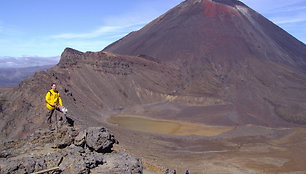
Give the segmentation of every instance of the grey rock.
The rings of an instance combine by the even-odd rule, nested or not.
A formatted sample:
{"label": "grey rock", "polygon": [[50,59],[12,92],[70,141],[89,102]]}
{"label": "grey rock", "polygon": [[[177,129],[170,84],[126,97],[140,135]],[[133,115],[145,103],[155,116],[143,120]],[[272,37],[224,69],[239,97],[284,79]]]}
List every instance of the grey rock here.
{"label": "grey rock", "polygon": [[103,154],[94,153],[90,153],[92,154],[89,154],[84,157],[84,161],[86,165],[87,168],[92,169],[98,166],[98,165],[102,165],[103,163]]}
{"label": "grey rock", "polygon": [[0,153],[0,158],[6,158],[12,155],[8,152],[6,151],[4,151]]}
{"label": "grey rock", "polygon": [[16,160],[9,160],[5,163],[8,163],[1,169],[1,173],[19,174],[20,173],[32,173],[36,170],[42,170],[46,165],[44,161],[40,161],[40,159],[38,158],[27,157]]}
{"label": "grey rock", "polygon": [[113,134],[110,133],[106,128],[102,127],[91,127],[86,130],[87,132],[86,139],[86,143],[89,148],[92,149],[97,152],[101,152],[105,153],[106,152],[110,152],[113,145],[114,144],[117,142]]}
{"label": "grey rock", "polygon": [[84,147],[77,146],[74,144],[70,145],[70,149],[71,147],[73,150],[73,151],[77,152],[81,154],[81,153],[85,153],[85,151]]}
{"label": "grey rock", "polygon": [[86,135],[86,131],[84,130],[80,132],[79,133],[76,137],[75,136],[74,143],[75,145],[80,146],[84,146],[85,144]]}
{"label": "grey rock", "polygon": [[132,156],[126,153],[121,152],[123,153],[113,152],[115,153],[105,154],[104,156],[105,164],[102,165],[92,170],[91,173],[96,174],[142,174],[143,168],[143,167],[142,163],[140,159]]}
{"label": "grey rock", "polygon": [[20,164],[18,164],[14,161],[9,160],[8,163],[1,168],[1,173],[10,173],[12,174],[17,172],[20,166]]}
{"label": "grey rock", "polygon": [[68,156],[64,158],[62,163],[61,163],[60,167],[62,170],[64,174],[76,173],[81,174],[85,174],[90,173],[90,169],[86,167],[86,165],[83,157],[76,154],[69,154]]}
{"label": "grey rock", "polygon": [[140,160],[126,153],[118,153],[114,151],[111,151],[113,144],[118,142],[106,128],[98,127],[89,128],[81,132],[77,129],[66,127],[61,127],[56,131],[52,131],[40,130],[33,134],[27,139],[22,139],[14,141],[4,142],[0,143],[0,173],[18,174],[23,173],[31,173],[55,167],[59,167],[59,170],[53,171],[51,173],[60,174],[58,173],[69,174],[73,173],[78,174],[101,173],[120,174],[126,174],[124,173],[135,174],[142,173],[142,164]]}

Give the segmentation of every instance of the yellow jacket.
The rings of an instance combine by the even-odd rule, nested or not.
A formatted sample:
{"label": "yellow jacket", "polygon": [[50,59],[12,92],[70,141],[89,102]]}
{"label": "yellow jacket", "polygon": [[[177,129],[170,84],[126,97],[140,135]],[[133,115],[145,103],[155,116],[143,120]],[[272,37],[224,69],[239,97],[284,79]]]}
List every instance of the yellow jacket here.
{"label": "yellow jacket", "polygon": [[62,105],[62,100],[60,96],[60,93],[57,91],[52,90],[54,89],[50,89],[47,93],[45,97],[46,101],[46,107],[50,110],[56,109],[54,108],[58,106],[60,105],[61,107],[63,104]]}

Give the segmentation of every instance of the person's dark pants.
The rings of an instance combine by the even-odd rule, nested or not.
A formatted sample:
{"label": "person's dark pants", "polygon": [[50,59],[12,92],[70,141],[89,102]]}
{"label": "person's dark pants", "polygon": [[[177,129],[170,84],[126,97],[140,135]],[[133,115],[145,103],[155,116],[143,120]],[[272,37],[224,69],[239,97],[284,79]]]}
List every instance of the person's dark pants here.
{"label": "person's dark pants", "polygon": [[[59,109],[58,108],[50,110],[48,109],[47,115],[46,113],[48,127],[49,127],[51,130],[53,126],[52,123],[55,122],[55,128],[57,128],[57,111],[59,111]],[[54,120],[53,122],[52,120],[52,116]]]}
{"label": "person's dark pants", "polygon": [[[54,111],[55,113],[55,109],[50,110],[48,109],[47,115],[46,113],[48,127],[51,129],[52,127],[52,118],[53,114],[55,114]],[[55,115],[53,116],[56,117]]]}

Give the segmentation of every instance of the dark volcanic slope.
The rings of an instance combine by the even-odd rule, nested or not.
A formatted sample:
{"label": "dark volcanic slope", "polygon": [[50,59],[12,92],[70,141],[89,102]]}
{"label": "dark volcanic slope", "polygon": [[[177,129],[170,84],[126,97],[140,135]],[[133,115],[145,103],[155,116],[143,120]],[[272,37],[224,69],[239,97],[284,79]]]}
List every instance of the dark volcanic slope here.
{"label": "dark volcanic slope", "polygon": [[305,58],[306,54],[305,45],[274,24],[239,1],[233,0],[187,0],[150,23],[139,31],[131,33],[125,37],[105,48],[106,51],[122,54],[133,55],[145,55],[171,63],[176,62],[194,64],[195,61],[201,61],[205,63],[209,61],[226,64],[239,62],[249,58],[261,60],[269,60],[286,64],[295,67],[304,72],[306,71],[306,66]]}
{"label": "dark volcanic slope", "polygon": [[180,67],[184,78],[176,94],[203,96],[216,96],[234,104],[234,109],[228,112],[228,117],[237,122],[247,122],[273,125],[277,119],[276,115],[286,120],[301,123],[306,123],[306,74],[306,46],[286,32],[262,16],[239,1],[233,0],[187,0],[158,18],[140,30],[132,33],[104,49],[116,53],[131,55],[144,55]]}

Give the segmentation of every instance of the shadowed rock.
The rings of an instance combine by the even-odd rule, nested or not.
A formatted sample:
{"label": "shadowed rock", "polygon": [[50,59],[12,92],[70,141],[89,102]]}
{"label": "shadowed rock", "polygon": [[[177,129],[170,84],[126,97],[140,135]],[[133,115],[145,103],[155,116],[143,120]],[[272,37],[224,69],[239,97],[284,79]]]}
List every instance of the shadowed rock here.
{"label": "shadowed rock", "polygon": [[62,126],[56,131],[38,130],[27,139],[23,139],[14,141],[8,141],[1,144],[0,153],[0,173],[9,173],[13,174],[22,173],[31,173],[56,167],[60,167],[53,172],[58,173],[64,173],[68,174],[73,173],[122,173],[128,173],[135,174],[142,173],[143,168],[141,160],[126,153],[111,151],[111,148],[114,143],[118,143],[114,137],[105,127],[95,127],[80,131],[72,127]]}
{"label": "shadowed rock", "polygon": [[114,138],[114,137],[106,128],[100,127],[91,127],[86,130],[87,133],[86,138],[86,143],[88,147],[98,152],[110,152],[112,147],[114,146],[112,145],[118,141]]}

